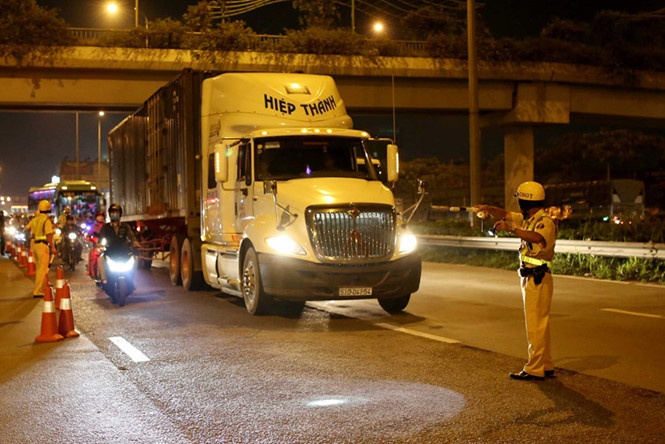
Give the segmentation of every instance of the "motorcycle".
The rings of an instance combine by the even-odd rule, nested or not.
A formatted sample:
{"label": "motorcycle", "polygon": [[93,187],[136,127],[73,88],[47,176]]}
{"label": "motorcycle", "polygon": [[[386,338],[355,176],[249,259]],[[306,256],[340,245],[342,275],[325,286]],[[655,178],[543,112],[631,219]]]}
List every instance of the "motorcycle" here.
{"label": "motorcycle", "polygon": [[81,254],[83,247],[81,240],[78,233],[74,231],[70,231],[63,237],[61,247],[61,255],[63,264],[67,265],[70,271],[74,271],[77,263],[82,260],[81,258]]}
{"label": "motorcycle", "polygon": [[134,291],[135,257],[134,251],[130,248],[122,249],[116,249],[112,252],[105,248],[101,255],[105,258],[103,262],[105,267],[106,281],[99,283],[104,291],[110,298],[113,303],[117,303],[120,306],[124,306],[126,302],[126,298]]}

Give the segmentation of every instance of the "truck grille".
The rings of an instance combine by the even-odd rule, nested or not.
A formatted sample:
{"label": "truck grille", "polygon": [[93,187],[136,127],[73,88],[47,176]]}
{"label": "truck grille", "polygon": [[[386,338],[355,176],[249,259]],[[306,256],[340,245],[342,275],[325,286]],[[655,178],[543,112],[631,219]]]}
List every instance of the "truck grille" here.
{"label": "truck grille", "polygon": [[375,205],[352,204],[339,207],[312,207],[308,208],[306,215],[312,245],[315,253],[322,262],[360,263],[375,262],[386,260],[392,256],[395,248],[395,211],[393,207],[385,205]]}

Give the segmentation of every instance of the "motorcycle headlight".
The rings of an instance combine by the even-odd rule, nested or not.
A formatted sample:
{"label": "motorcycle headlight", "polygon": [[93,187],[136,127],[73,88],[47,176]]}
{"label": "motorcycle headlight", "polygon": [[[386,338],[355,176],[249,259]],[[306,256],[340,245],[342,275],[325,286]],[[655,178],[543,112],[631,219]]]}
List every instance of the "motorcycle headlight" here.
{"label": "motorcycle headlight", "polygon": [[71,231],[68,235],[68,238],[73,241],[73,239],[74,241],[77,237],[76,233],[72,232]]}
{"label": "motorcycle headlight", "polygon": [[305,255],[306,253],[304,249],[287,235],[282,235],[274,237],[270,237],[266,239],[266,242],[269,247],[279,253],[284,253],[294,255]]}
{"label": "motorcycle headlight", "polygon": [[117,273],[124,273],[129,271],[133,269],[134,265],[134,258],[129,256],[128,260],[114,260],[107,256],[107,263],[110,271]]}
{"label": "motorcycle headlight", "polygon": [[56,228],[55,233],[57,235],[61,235],[61,230],[60,228]]}
{"label": "motorcycle headlight", "polygon": [[410,233],[406,233],[400,236],[399,249],[399,254],[407,254],[412,252],[416,250],[417,246],[417,241],[416,236]]}

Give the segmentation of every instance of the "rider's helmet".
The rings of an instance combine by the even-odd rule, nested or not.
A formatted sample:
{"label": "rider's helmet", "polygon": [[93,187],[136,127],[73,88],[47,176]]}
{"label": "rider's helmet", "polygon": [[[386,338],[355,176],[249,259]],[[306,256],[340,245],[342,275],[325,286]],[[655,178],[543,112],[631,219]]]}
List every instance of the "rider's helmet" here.
{"label": "rider's helmet", "polygon": [[66,206],[64,209],[64,213],[66,214],[70,214],[71,210],[70,206]]}
{"label": "rider's helmet", "polygon": [[105,215],[103,212],[99,211],[100,212],[97,212],[95,216],[95,220],[100,223],[106,222],[105,221]]}
{"label": "rider's helmet", "polygon": [[539,182],[528,181],[519,185],[515,194],[518,199],[520,209],[525,212],[533,208],[543,207],[545,198],[545,191],[543,187]]}
{"label": "rider's helmet", "polygon": [[39,212],[43,213],[47,213],[50,212],[51,208],[51,203],[47,200],[44,199],[39,202],[38,208]]}
{"label": "rider's helmet", "polygon": [[122,208],[120,204],[114,203],[109,207],[108,211],[109,217],[112,221],[119,221],[122,215]]}

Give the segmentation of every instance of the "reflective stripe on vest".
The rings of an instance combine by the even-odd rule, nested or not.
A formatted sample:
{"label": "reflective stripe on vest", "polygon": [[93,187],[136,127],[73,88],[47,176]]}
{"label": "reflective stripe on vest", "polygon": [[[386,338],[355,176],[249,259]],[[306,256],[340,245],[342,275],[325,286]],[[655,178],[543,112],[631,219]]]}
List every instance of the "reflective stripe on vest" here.
{"label": "reflective stripe on vest", "polygon": [[545,265],[547,265],[551,269],[552,265],[551,261],[547,261],[527,256],[523,255],[522,254],[520,258],[522,262],[538,266]]}

